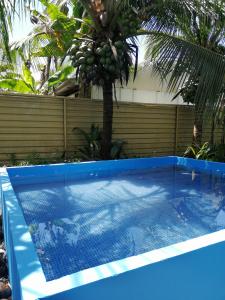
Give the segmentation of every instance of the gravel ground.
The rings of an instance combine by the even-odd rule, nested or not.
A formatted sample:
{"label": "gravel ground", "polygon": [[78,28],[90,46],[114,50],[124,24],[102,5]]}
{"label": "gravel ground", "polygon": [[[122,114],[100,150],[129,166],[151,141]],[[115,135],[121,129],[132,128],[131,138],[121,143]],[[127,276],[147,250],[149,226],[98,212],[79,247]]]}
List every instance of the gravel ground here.
{"label": "gravel ground", "polygon": [[8,279],[8,278],[7,261],[5,248],[4,245],[3,229],[2,226],[2,219],[1,210],[0,212],[0,278],[3,278]]}
{"label": "gravel ground", "polygon": [[4,244],[4,240],[2,224],[2,219],[1,208],[0,211],[0,299],[4,299],[9,300],[11,299],[11,290],[8,283],[8,275],[7,260],[5,248]]}

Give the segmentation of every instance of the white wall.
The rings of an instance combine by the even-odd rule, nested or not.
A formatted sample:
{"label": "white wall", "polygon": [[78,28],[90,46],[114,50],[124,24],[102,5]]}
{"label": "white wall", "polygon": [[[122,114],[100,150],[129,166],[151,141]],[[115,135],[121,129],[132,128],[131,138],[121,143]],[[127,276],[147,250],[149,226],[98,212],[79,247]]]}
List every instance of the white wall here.
{"label": "white wall", "polygon": [[[183,104],[182,96],[173,101],[171,101],[173,97],[177,91],[174,91],[174,93],[169,93],[167,89],[167,83],[162,84],[159,77],[155,76],[152,71],[151,67],[147,69],[143,69],[139,70],[138,74],[134,82],[131,78],[127,86],[121,87],[118,83],[116,89],[117,101],[134,102],[140,103],[171,104]],[[97,87],[92,87],[92,99],[103,99],[102,89]]]}
{"label": "white wall", "polygon": [[[125,88],[116,88],[116,92],[117,98],[118,101],[131,102],[142,103],[163,104],[183,104],[183,101],[181,97],[179,97],[173,101],[172,100],[174,94],[173,94],[166,92],[156,91],[140,90]],[[93,87],[92,89],[92,93],[91,98],[94,99],[103,99],[103,96],[102,89],[97,87]]]}

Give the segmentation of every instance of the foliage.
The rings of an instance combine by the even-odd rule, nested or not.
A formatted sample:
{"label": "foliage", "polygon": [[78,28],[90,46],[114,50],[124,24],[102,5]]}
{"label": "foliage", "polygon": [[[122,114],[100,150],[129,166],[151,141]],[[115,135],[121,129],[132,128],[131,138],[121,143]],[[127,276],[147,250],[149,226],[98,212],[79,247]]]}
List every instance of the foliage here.
{"label": "foliage", "polygon": [[24,165],[39,165],[44,164],[44,162],[43,158],[41,158],[40,154],[35,152],[34,152],[30,154],[29,154],[25,160],[26,161],[23,161],[19,164]]}
{"label": "foliage", "polygon": [[[71,58],[77,67],[77,74],[80,80],[92,81],[101,85],[103,78],[127,79],[129,72],[129,67],[132,63],[130,58],[133,54],[137,59],[138,49],[135,43],[135,36],[140,35],[149,36],[149,48],[147,52],[147,58],[154,58],[158,69],[164,79],[171,73],[169,85],[172,90],[176,85],[182,86],[186,80],[194,81],[200,74],[199,85],[196,94],[196,99],[203,102],[207,101],[207,106],[217,109],[224,97],[223,91],[225,66],[224,59],[224,39],[225,25],[224,0],[212,1],[208,0],[204,1],[189,0],[179,1],[172,0],[156,1],[108,1],[62,1],[40,0],[45,9],[41,13],[35,9],[30,9],[31,20],[35,26],[33,31],[22,41],[14,46],[29,52],[31,57],[52,57],[52,60],[60,58],[62,63],[66,53],[71,47]],[[2,25],[2,36],[7,37],[8,28],[10,27],[10,18],[14,12],[13,5],[20,3],[20,7],[28,1],[15,1],[11,4],[9,0],[1,0],[2,13],[0,15],[0,21]],[[77,44],[85,48],[77,48],[77,52],[83,52],[80,60],[73,51]],[[113,44],[118,41],[124,45],[124,51],[120,50]],[[8,44],[6,37],[4,45]],[[104,50],[97,49],[105,46]],[[89,64],[93,61],[93,67]],[[97,79],[94,77],[97,72]],[[22,11],[26,9],[24,5]]]}
{"label": "foliage", "polygon": [[119,159],[123,157],[125,157],[124,150],[123,148],[126,143],[124,140],[118,139],[113,141],[112,142],[111,149],[110,153],[111,159]]}
{"label": "foliage", "polygon": [[201,146],[195,145],[189,146],[186,150],[184,154],[185,157],[188,157],[198,159],[207,160],[212,161],[225,162],[225,144],[219,144],[211,145],[207,142],[206,142]]}
{"label": "foliage", "polygon": [[[16,54],[14,60],[14,64],[9,67],[6,65],[2,65],[0,69],[0,90],[7,91],[11,91],[20,93],[37,94],[45,94],[49,92],[60,83],[64,82],[74,71],[74,67],[66,65],[64,66],[59,66],[55,73],[52,72],[43,84],[39,81],[35,80],[33,72],[34,70],[29,59],[26,59],[21,50],[15,52]],[[21,65],[18,69],[17,65],[18,61]]]}
{"label": "foliage", "polygon": [[[78,149],[78,157],[82,160],[88,161],[93,160],[101,160],[102,158],[101,153],[101,149],[102,131],[99,127],[98,125],[92,124],[90,128],[89,132],[77,127],[73,129],[74,132],[80,134],[83,138],[85,142],[85,145],[81,148]],[[116,140],[112,141],[110,149],[110,159],[118,159],[125,156],[124,155],[123,146],[125,145],[125,141],[117,139],[119,140]]]}
{"label": "foliage", "polygon": [[15,153],[11,153],[10,156],[10,160],[9,158],[10,165],[15,166],[17,163],[16,157]]}
{"label": "foliage", "polygon": [[58,71],[49,77],[48,82],[48,87],[52,87],[57,85],[57,84],[61,83],[67,79],[69,75],[74,72],[74,68],[71,66],[64,66],[66,67],[62,68]]}
{"label": "foliage", "polygon": [[214,151],[213,150],[210,146],[208,142],[205,142],[204,144],[200,146],[196,144],[193,145],[188,147],[185,152],[184,155],[186,157],[194,158],[196,159],[211,160],[214,155]]}
{"label": "foliage", "polygon": [[73,66],[77,68],[77,78],[84,83],[88,84],[92,83],[96,85],[103,86],[105,81],[109,81],[113,83],[118,80],[127,82],[129,78],[130,68],[133,65],[132,60],[132,55],[136,60],[135,71],[137,67],[138,49],[134,39],[131,39],[132,36],[136,36],[141,26],[141,22],[138,16],[138,11],[132,6],[127,5],[119,1],[98,1],[94,2],[89,6],[86,1],[79,1],[86,12],[82,20],[82,25],[75,35],[72,46],[68,52],[72,61]]}
{"label": "foliage", "polygon": [[68,15],[69,10],[65,1],[58,4],[53,3],[55,2],[44,0],[40,0],[44,8],[42,12],[40,12],[35,9],[30,11],[31,17],[31,21],[34,25],[34,28],[26,38],[19,42],[14,45],[17,47],[27,47],[26,51],[30,45],[31,55],[35,57],[48,57],[52,54],[56,58],[65,58],[65,54],[71,45],[73,37],[75,32],[78,28],[76,20]]}
{"label": "foliage", "polygon": [[28,154],[26,158],[22,160],[17,159],[16,155],[15,153],[11,153],[8,160],[0,162],[0,166],[8,166],[6,167],[15,166],[20,166],[39,165],[52,164],[56,163],[73,162],[78,161],[74,159],[73,158],[65,160],[64,158],[64,154],[56,153],[53,158],[51,154],[51,157],[42,157],[39,153],[35,152],[31,152],[33,153]]}
{"label": "foliage", "polygon": [[142,24],[138,14],[138,1],[110,0],[100,0],[92,1],[80,0],[79,2],[83,8],[83,12],[80,29],[75,32],[72,46],[68,52],[73,65],[76,69],[76,78],[83,86],[91,84],[102,87],[103,91],[103,126],[101,144],[101,157],[104,159],[111,159],[112,132],[113,112],[113,87],[116,92],[115,85],[116,81],[127,84],[131,74],[130,69],[134,65],[134,78],[136,77],[138,61],[138,47],[136,43],[136,37]]}
{"label": "foliage", "polygon": [[24,56],[29,60],[31,73],[35,74],[35,89],[26,91],[28,90],[24,85],[19,88],[18,85],[14,88],[13,78],[7,79],[4,87],[14,91],[34,93],[45,94],[52,94],[58,86],[69,78],[73,77],[74,69],[66,57],[66,53],[72,43],[73,36],[77,28],[77,22],[69,17],[66,3],[55,4],[50,1],[41,0],[43,11],[40,12],[35,9],[29,9],[30,19],[33,25],[33,29],[26,37],[19,41],[13,43],[10,48],[10,53],[16,53],[17,59],[13,61],[14,71],[21,74],[21,62],[18,58],[18,56]]}
{"label": "foliage", "polygon": [[[225,49],[224,45],[225,37],[225,13],[224,0],[212,1],[189,1],[192,5],[187,5],[179,1],[175,1],[171,0],[170,6],[166,7],[163,15],[163,7],[156,12],[155,28],[161,28],[159,33],[153,32],[148,41],[149,48],[147,52],[147,58],[153,57],[155,64],[155,70],[160,73],[163,79],[167,79],[169,74],[169,89],[173,90],[178,87],[183,88],[185,84],[186,93],[185,98],[189,94],[192,99],[191,101],[197,103],[199,107],[204,107],[208,114],[211,114],[219,111],[224,100],[225,72]],[[191,85],[194,85],[193,91]],[[193,92],[195,93],[193,98]]]}
{"label": "foliage", "polygon": [[27,62],[23,61],[22,70],[21,68],[21,73],[16,72],[16,70],[11,71],[11,70],[4,72],[0,73],[0,89],[6,91],[11,91],[21,93],[39,94],[39,90],[37,89],[35,81]]}
{"label": "foliage", "polygon": [[225,145],[223,144],[217,144],[219,145],[214,145],[214,152],[213,161],[225,162]]}
{"label": "foliage", "polygon": [[101,154],[100,156],[101,144],[100,146],[101,138],[101,132],[98,126],[92,124],[89,132],[86,132],[86,131],[82,129],[77,127],[73,129],[74,132],[78,132],[84,139],[86,144],[84,147],[78,149],[80,158],[84,160],[100,160]]}
{"label": "foliage", "polygon": [[12,21],[15,15],[19,13],[20,13],[20,18],[22,19],[23,18],[26,6],[28,5],[28,6],[34,2],[33,0],[16,0],[12,1],[8,0],[0,0],[0,29],[1,27],[0,34],[0,44],[3,49],[10,60],[9,41],[9,33],[12,29]]}

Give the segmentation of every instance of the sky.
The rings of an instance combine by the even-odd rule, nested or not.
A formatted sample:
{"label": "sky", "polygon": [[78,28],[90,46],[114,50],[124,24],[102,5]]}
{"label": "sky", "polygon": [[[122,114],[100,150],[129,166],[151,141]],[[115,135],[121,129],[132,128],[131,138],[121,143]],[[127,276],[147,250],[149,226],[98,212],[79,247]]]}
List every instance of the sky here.
{"label": "sky", "polygon": [[19,20],[19,17],[16,17],[16,18],[13,25],[13,31],[11,35],[10,33],[10,42],[12,42],[20,40],[26,36],[32,29],[32,24],[27,16],[24,20]]}

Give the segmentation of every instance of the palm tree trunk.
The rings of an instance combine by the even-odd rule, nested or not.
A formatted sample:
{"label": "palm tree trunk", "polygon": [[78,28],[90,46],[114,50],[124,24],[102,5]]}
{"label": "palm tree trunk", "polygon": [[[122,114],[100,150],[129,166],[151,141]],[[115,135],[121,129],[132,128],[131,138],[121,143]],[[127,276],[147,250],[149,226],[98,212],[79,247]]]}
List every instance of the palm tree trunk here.
{"label": "palm tree trunk", "polygon": [[195,106],[194,126],[193,131],[193,138],[192,140],[193,144],[197,144],[197,145],[201,146],[202,141],[203,125],[203,117],[204,109],[197,106]]}
{"label": "palm tree trunk", "polygon": [[221,144],[224,145],[225,143],[225,116],[222,123],[222,129],[221,140]]}
{"label": "palm tree trunk", "polygon": [[110,153],[112,140],[112,132],[113,112],[113,85],[111,81],[109,80],[110,81],[105,81],[103,85],[103,123],[102,144],[102,158],[106,160],[111,158],[110,157]]}
{"label": "palm tree trunk", "polygon": [[48,57],[47,60],[46,69],[45,76],[45,80],[46,82],[49,78],[51,63],[51,57]]}
{"label": "palm tree trunk", "polygon": [[210,144],[213,145],[214,145],[215,139],[215,117],[213,113],[211,126],[210,139]]}

